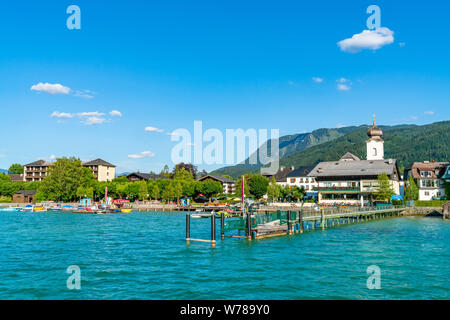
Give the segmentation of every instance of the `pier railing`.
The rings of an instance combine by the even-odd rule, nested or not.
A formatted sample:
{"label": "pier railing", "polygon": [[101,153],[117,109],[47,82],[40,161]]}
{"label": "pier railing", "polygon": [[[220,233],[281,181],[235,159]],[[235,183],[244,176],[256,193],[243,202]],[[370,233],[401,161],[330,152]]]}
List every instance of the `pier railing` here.
{"label": "pier railing", "polygon": [[[186,241],[197,241],[210,242],[214,247],[216,242],[215,235],[215,221],[217,217],[221,219],[221,239],[228,237],[237,238],[244,238],[249,240],[289,234],[298,233],[319,228],[323,230],[326,228],[384,218],[398,216],[407,208],[403,206],[385,205],[381,206],[357,207],[333,207],[323,208],[319,210],[286,210],[268,211],[261,213],[254,213],[250,212],[244,216],[240,217],[233,217],[225,218],[223,212],[220,216],[211,215],[211,240],[190,239],[190,214],[187,215],[186,232]],[[229,233],[234,231],[234,235]]]}

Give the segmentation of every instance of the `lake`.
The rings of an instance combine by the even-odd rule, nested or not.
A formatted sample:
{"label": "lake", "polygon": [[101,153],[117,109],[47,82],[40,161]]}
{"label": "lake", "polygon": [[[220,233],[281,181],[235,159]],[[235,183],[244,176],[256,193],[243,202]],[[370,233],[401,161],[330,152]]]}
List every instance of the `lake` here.
{"label": "lake", "polygon": [[[142,212],[110,215],[94,215],[59,212],[40,213],[0,213],[0,299],[449,299],[450,223],[438,218],[404,217],[379,220],[293,235],[252,241],[237,239],[220,240],[220,224],[217,220],[218,245],[214,249],[205,243],[192,243],[187,247],[185,240],[185,213]],[[191,237],[208,239],[210,235],[210,219],[191,219]],[[365,270],[374,264],[381,269],[381,290],[368,290],[366,283],[369,276]],[[66,283],[69,275],[66,271],[70,265],[80,266],[81,274],[81,290],[69,290]]]}

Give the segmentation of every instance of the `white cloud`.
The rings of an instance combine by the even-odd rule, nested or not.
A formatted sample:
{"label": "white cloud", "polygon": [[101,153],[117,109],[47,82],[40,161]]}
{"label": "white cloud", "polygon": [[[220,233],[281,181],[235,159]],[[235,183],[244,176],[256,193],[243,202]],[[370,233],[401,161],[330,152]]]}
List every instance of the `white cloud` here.
{"label": "white cloud", "polygon": [[176,136],[179,135],[175,132],[168,132],[167,135],[172,136]]}
{"label": "white cloud", "polygon": [[339,123],[335,126],[338,128],[342,128],[347,126],[346,125]]}
{"label": "white cloud", "polygon": [[71,90],[71,89],[60,84],[40,83],[37,84],[32,86],[31,89],[32,91],[45,92],[53,95],[56,94],[69,94]]}
{"label": "white cloud", "polygon": [[394,42],[394,32],[389,29],[385,27],[383,27],[373,30],[365,30],[358,34],[354,34],[352,37],[338,42],[338,45],[342,51],[353,53],[359,52],[365,49],[377,50],[386,45],[390,44]]}
{"label": "white cloud", "polygon": [[409,119],[414,121],[418,120],[418,117],[416,116],[410,116]]}
{"label": "white cloud", "polygon": [[109,116],[116,117],[122,117],[122,113],[121,112],[117,110],[114,110],[109,113],[111,115]]}
{"label": "white cloud", "polygon": [[73,114],[69,113],[60,112],[58,111],[54,111],[51,115],[52,118],[67,119],[72,118],[73,116]]}
{"label": "white cloud", "polygon": [[155,154],[153,152],[149,151],[145,151],[137,154],[132,154],[128,155],[128,158],[133,159],[151,158],[155,156]]}
{"label": "white cloud", "polygon": [[349,91],[351,89],[350,86],[349,86],[345,84],[338,84],[337,87],[338,90],[341,91]]}
{"label": "white cloud", "polygon": [[49,158],[51,160],[55,160],[56,158],[56,156],[52,154]]}
{"label": "white cloud", "polygon": [[405,47],[406,43],[404,42],[400,42],[399,45],[401,47]]}
{"label": "white cloud", "polygon": [[312,80],[317,83],[321,83],[325,80],[323,78],[317,77],[313,77]]}
{"label": "white cloud", "polygon": [[342,77],[343,78],[341,78],[335,81],[339,82],[337,83],[342,83],[351,82],[351,81],[347,79]]}
{"label": "white cloud", "polygon": [[96,112],[82,112],[77,114],[78,117],[100,117],[105,115],[105,114],[100,112],[94,111]]}
{"label": "white cloud", "polygon": [[434,115],[435,114],[434,111],[425,111],[424,114],[429,115]]}
{"label": "white cloud", "polygon": [[82,90],[84,91],[77,90],[74,94],[74,96],[80,97],[88,99],[90,99],[94,98],[93,93],[92,91],[88,90]]}
{"label": "white cloud", "polygon": [[163,130],[161,129],[149,126],[148,125],[145,129],[146,132],[163,132]]}
{"label": "white cloud", "polygon": [[84,124],[89,125],[103,124],[106,120],[105,118],[101,118],[94,116],[90,117],[89,117],[84,121],[83,122]]}

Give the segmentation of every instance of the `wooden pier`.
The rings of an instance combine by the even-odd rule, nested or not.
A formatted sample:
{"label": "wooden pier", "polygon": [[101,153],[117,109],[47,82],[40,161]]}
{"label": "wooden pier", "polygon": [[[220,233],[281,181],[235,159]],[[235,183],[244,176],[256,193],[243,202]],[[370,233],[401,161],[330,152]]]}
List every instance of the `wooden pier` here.
{"label": "wooden pier", "polygon": [[[392,207],[346,208],[345,210],[334,208],[321,209],[319,212],[305,212],[301,209],[297,210],[279,211],[267,211],[263,213],[249,213],[245,217],[233,218],[238,220],[231,220],[236,223],[234,227],[227,228],[225,218],[223,212],[220,216],[221,224],[221,239],[232,238],[246,239],[250,241],[260,239],[271,237],[289,235],[317,230],[324,230],[328,228],[341,226],[383,219],[400,216],[406,213],[407,207]],[[211,239],[194,239],[190,238],[190,214],[186,214],[186,240],[188,244],[191,241],[209,242],[214,248],[216,243],[215,220],[218,217],[211,215],[211,235]],[[225,234],[231,230],[235,230],[238,234]],[[240,235],[243,231],[244,235]]]}

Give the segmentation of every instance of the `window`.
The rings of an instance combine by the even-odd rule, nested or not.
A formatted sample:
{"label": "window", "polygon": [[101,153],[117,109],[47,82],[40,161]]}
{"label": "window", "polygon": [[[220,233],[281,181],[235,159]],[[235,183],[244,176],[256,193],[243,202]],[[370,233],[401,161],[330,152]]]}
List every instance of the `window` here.
{"label": "window", "polygon": [[429,196],[429,192],[427,191],[423,194],[425,194],[425,196]]}
{"label": "window", "polygon": [[296,178],[295,180],[295,178],[291,178],[290,181],[290,183],[295,183]]}
{"label": "window", "polygon": [[377,156],[377,149],[375,148],[373,148],[373,156]]}

